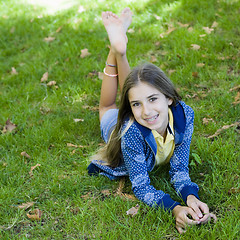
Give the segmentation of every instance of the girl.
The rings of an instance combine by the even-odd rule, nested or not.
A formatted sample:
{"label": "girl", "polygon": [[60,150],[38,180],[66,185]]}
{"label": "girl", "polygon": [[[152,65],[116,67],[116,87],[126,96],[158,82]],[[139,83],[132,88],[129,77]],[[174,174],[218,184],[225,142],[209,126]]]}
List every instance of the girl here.
{"label": "girl", "polygon": [[[104,70],[104,76],[102,84],[99,110],[99,114],[101,125],[101,132],[104,140],[107,144],[104,148],[100,150],[88,167],[88,171],[90,175],[99,173],[108,177],[113,180],[123,176],[128,176],[132,184],[132,190],[137,198],[150,206],[161,207],[167,210],[172,210],[176,220],[176,227],[179,233],[183,233],[188,225],[194,225],[208,222],[212,217],[216,221],[216,216],[210,212],[207,205],[199,200],[198,191],[199,189],[196,183],[191,182],[188,170],[188,162],[193,126],[194,113],[192,109],[184,103],[171,82],[161,70],[152,64],[144,64],[135,68],[131,72],[126,55],[127,38],[126,33],[132,19],[132,13],[129,8],[125,8],[119,17],[111,12],[103,12],[102,17],[111,45]],[[149,173],[155,166],[170,162],[170,174],[171,180],[177,192],[185,202],[187,206],[181,206],[181,204],[171,199],[169,195],[160,190],[156,190],[150,183]],[[121,91],[121,96],[120,105],[118,110],[115,102],[117,94],[118,84]],[[191,215],[191,219],[187,216]]]}

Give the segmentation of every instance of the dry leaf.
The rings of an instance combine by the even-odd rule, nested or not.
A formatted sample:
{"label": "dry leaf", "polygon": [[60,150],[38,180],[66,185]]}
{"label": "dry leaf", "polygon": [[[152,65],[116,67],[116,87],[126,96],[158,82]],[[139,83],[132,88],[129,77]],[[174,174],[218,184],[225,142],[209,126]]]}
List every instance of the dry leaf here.
{"label": "dry leaf", "polygon": [[67,143],[67,147],[72,147],[79,148],[83,148],[87,146],[77,145],[71,143]]}
{"label": "dry leaf", "polygon": [[202,67],[206,65],[203,63],[197,63],[196,66],[198,67]]}
{"label": "dry leaf", "polygon": [[240,90],[240,85],[234,87],[229,90],[231,92],[236,90]]}
{"label": "dry leaf", "polygon": [[87,200],[91,197],[92,193],[90,192],[89,192],[86,194],[81,196],[81,198],[84,198],[82,199]]}
{"label": "dry leaf", "polygon": [[24,203],[20,205],[16,206],[17,208],[26,210],[27,209],[33,206],[35,202],[26,202],[28,203]]}
{"label": "dry leaf", "polygon": [[56,33],[59,33],[61,31],[62,27],[61,25],[56,31]]}
{"label": "dry leaf", "polygon": [[228,192],[228,195],[234,194],[238,194],[240,192],[240,188],[236,188],[232,187]]}
{"label": "dry leaf", "polygon": [[156,56],[152,55],[151,56],[150,62],[152,63],[157,61],[157,60]]}
{"label": "dry leaf", "polygon": [[168,72],[169,76],[170,75],[176,71],[177,70],[171,69],[169,69]]}
{"label": "dry leaf", "polygon": [[112,195],[111,194],[110,192],[107,188],[106,190],[102,190],[101,193],[106,196]]}
{"label": "dry leaf", "polygon": [[29,174],[32,178],[33,175],[33,172],[32,172],[36,167],[41,166],[41,164],[37,164],[34,166],[32,166],[29,172]]}
{"label": "dry leaf", "polygon": [[30,155],[29,155],[24,151],[25,152],[21,152],[21,156],[23,156],[27,158],[31,158]]}
{"label": "dry leaf", "polygon": [[11,74],[13,75],[17,75],[18,73],[14,67],[12,67],[11,70]]}
{"label": "dry leaf", "polygon": [[51,42],[55,40],[55,37],[48,37],[43,39],[45,40],[43,41],[47,42]]}
{"label": "dry leaf", "polygon": [[188,23],[184,24],[180,23],[182,22],[177,22],[177,24],[181,27],[187,28],[189,25]]}
{"label": "dry leaf", "polygon": [[193,27],[189,27],[188,30],[188,32],[193,32],[194,28],[193,30]]}
{"label": "dry leaf", "polygon": [[56,81],[51,81],[47,83],[47,86],[52,86],[56,85]]}
{"label": "dry leaf", "polygon": [[235,126],[240,125],[240,122],[238,121],[232,124],[223,126],[222,128],[217,130],[214,134],[208,137],[210,139],[214,138],[215,137],[216,137],[221,134],[222,131]]}
{"label": "dry leaf", "polygon": [[191,44],[192,49],[195,50],[199,50],[200,48],[200,46],[196,44]]}
{"label": "dry leaf", "polygon": [[42,211],[38,209],[34,209],[34,210],[29,213],[31,214],[26,214],[29,219],[33,220],[37,220],[37,221],[41,220],[42,212]]}
{"label": "dry leaf", "polygon": [[201,37],[201,38],[206,36],[206,34],[202,34],[198,36]]}
{"label": "dry leaf", "polygon": [[137,214],[139,209],[139,205],[137,204],[136,206],[129,209],[126,213],[127,215],[131,215],[132,217]]}
{"label": "dry leaf", "polygon": [[215,30],[212,28],[207,27],[203,27],[203,29],[207,34],[211,34],[212,30],[213,31]]}
{"label": "dry leaf", "polygon": [[6,122],[6,125],[4,127],[2,132],[4,133],[11,132],[18,126],[14,124],[10,121],[10,120],[9,118]]}
{"label": "dry leaf", "polygon": [[48,72],[45,72],[42,77],[41,80],[41,82],[46,82],[48,79]]}
{"label": "dry leaf", "polygon": [[234,101],[233,104],[236,105],[240,103],[240,92],[238,92],[235,98],[234,97]]}
{"label": "dry leaf", "polygon": [[198,72],[192,72],[192,76],[196,78],[200,77],[198,76]]}
{"label": "dry leaf", "polygon": [[90,55],[90,52],[89,54],[88,49],[83,49],[82,48],[80,57],[83,58],[84,58]]}
{"label": "dry leaf", "polygon": [[175,27],[169,27],[166,33],[164,34],[168,35],[176,29]]}
{"label": "dry leaf", "polygon": [[214,21],[211,27],[212,28],[214,28],[218,26],[218,23],[215,21]]}
{"label": "dry leaf", "polygon": [[85,120],[83,119],[74,119],[74,122],[83,122]]}
{"label": "dry leaf", "polygon": [[136,31],[134,29],[130,28],[130,30],[129,28],[127,32],[130,33],[134,33]]}
{"label": "dry leaf", "polygon": [[204,125],[207,125],[210,121],[214,122],[215,121],[211,118],[203,118],[202,120]]}

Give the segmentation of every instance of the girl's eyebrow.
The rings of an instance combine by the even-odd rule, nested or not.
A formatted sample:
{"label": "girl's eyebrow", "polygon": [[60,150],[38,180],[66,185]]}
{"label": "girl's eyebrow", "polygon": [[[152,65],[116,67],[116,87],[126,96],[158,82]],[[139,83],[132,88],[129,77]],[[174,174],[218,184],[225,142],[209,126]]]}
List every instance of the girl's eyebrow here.
{"label": "girl's eyebrow", "polygon": [[156,96],[160,95],[156,93],[157,94],[153,94],[147,97],[147,98],[151,98],[155,96]]}
{"label": "girl's eyebrow", "polygon": [[[160,95],[156,93],[157,94],[153,94],[147,97],[149,99],[155,96],[156,96]],[[132,100],[134,101],[130,101],[130,104],[136,103],[140,101],[138,100]]]}

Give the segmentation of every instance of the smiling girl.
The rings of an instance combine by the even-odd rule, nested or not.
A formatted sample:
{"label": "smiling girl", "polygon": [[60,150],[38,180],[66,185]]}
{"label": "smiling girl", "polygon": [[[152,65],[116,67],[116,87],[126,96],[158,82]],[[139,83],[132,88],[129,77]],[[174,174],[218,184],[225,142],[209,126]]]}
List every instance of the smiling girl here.
{"label": "smiling girl", "polygon": [[[113,180],[128,175],[132,185],[132,190],[137,198],[152,207],[160,207],[166,210],[172,210],[176,220],[176,228],[182,234],[185,230],[187,225],[194,225],[208,222],[212,217],[216,221],[216,216],[209,212],[208,205],[199,200],[197,184],[192,182],[189,176],[188,166],[191,138],[192,138],[194,114],[193,110],[182,101],[173,84],[159,68],[152,64],[146,63],[130,70],[126,54],[127,40],[126,32],[132,20],[132,13],[129,8],[125,8],[119,17],[111,12],[103,12],[102,17],[111,45],[104,70],[104,76],[102,84],[99,111],[101,134],[107,145],[97,153],[88,167],[89,175],[100,174]],[[176,191],[187,205],[183,206],[161,190],[157,190],[150,183],[149,173],[156,167],[166,163],[170,164],[170,177]],[[121,98],[118,110],[116,104],[116,100],[118,85],[121,91]]]}

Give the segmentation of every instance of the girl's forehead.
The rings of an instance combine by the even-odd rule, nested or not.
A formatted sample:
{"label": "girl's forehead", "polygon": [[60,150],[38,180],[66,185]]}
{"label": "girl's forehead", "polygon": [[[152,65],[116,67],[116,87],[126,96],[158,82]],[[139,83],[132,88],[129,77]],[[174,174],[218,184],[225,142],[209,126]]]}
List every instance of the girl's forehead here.
{"label": "girl's forehead", "polygon": [[130,99],[132,100],[142,98],[146,98],[154,94],[163,95],[158,89],[150,84],[143,82],[139,82],[138,84],[129,89],[128,96],[130,101]]}

